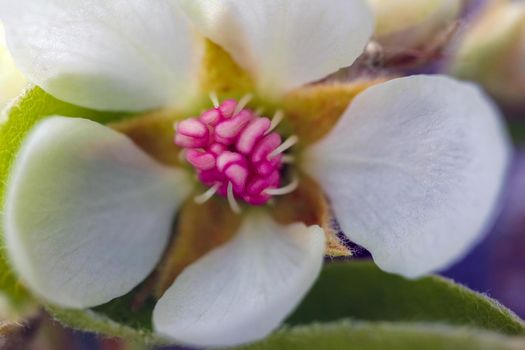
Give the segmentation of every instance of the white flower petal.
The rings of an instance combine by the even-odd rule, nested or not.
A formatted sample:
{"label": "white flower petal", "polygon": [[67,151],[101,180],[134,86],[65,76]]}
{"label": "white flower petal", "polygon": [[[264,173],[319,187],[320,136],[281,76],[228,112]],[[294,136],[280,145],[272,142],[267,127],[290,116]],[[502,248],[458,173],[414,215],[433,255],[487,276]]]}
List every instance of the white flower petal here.
{"label": "white flower petal", "polygon": [[192,90],[195,54],[189,22],[177,5],[164,0],[149,1],[145,0],[16,0],[0,0],[0,17],[5,23],[8,44],[17,64],[29,79],[56,97],[71,103],[100,110],[143,110],[173,104],[181,104]]}
{"label": "white flower petal", "polygon": [[158,332],[180,342],[197,346],[232,346],[261,339],[278,327],[304,296],[319,274],[323,259],[325,247],[325,238],[323,230],[317,226],[306,227],[302,224],[296,224],[285,227],[277,224],[268,215],[261,213],[252,213],[245,220],[236,236],[229,242],[211,252],[184,270],[156,305],[153,318],[155,327]]}
{"label": "white flower petal", "polygon": [[414,277],[443,268],[454,262],[483,237],[484,230],[489,223],[497,201],[509,158],[509,147],[497,112],[490,102],[473,86],[443,77],[416,76],[398,79],[370,88],[357,97],[331,133],[308,151],[306,168],[320,183],[331,199],[335,213],[344,231],[350,239],[370,250],[376,262],[384,270]]}
{"label": "white flower petal", "polygon": [[169,236],[176,209],[189,192],[191,182],[182,171],[160,166],[123,135],[89,120],[53,117],[39,124],[27,139],[17,159],[9,182],[5,208],[4,226],[7,250],[14,267],[28,286],[37,294],[51,302],[65,307],[82,308],[101,304],[128,292],[147,276],[161,257]]}
{"label": "white flower petal", "polygon": [[261,89],[267,93],[294,88],[325,77],[343,67],[350,66],[362,52],[373,31],[373,21],[371,12],[364,0],[320,0],[180,0],[197,27],[203,34],[219,44],[230,53],[239,64],[254,74]]}

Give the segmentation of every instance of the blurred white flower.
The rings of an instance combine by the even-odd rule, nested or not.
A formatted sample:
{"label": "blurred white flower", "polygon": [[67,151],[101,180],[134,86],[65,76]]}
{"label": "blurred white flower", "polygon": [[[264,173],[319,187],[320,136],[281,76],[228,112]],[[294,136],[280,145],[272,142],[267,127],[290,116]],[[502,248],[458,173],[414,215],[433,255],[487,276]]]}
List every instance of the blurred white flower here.
{"label": "blurred white flower", "polygon": [[512,2],[504,1],[499,1],[486,8],[484,12],[468,31],[467,30],[459,45],[458,51],[450,67],[452,74],[460,78],[475,81],[486,87],[487,91],[502,102],[512,105],[525,105],[525,2],[516,1]]}
{"label": "blurred white flower", "polygon": [[442,48],[448,41],[450,35],[454,30],[466,1],[460,0],[368,0],[374,13],[376,20],[374,39],[380,46],[386,60],[393,57],[406,55],[419,56],[431,55],[436,51]]}

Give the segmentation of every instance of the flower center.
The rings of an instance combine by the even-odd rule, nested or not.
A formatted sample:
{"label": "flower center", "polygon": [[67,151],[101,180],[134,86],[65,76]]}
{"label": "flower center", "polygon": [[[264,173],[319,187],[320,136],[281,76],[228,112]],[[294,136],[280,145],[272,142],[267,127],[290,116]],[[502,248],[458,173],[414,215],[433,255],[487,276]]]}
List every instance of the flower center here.
{"label": "flower center", "polygon": [[284,187],[280,188],[284,164],[292,162],[293,158],[283,153],[298,142],[297,136],[292,136],[283,142],[281,136],[274,130],[283,118],[283,113],[279,110],[272,119],[261,116],[261,112],[254,111],[246,107],[252,96],[248,95],[238,101],[231,99],[220,103],[213,93],[211,97],[215,107],[203,113],[197,118],[190,118],[176,124],[175,144],[183,148],[184,157],[196,170],[199,181],[210,189],[196,198],[197,202],[204,203],[216,193],[227,198],[234,212],[240,212],[237,198],[251,205],[264,205],[275,195],[283,195],[294,191],[298,185],[296,180]]}

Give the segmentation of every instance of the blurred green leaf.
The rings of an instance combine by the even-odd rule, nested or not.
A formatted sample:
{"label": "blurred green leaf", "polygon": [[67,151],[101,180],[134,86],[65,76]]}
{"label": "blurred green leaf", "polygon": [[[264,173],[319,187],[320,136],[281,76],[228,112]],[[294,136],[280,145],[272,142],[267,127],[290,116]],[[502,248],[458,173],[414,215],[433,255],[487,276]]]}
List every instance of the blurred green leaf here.
{"label": "blurred green leaf", "polygon": [[[2,203],[10,170],[19,149],[26,135],[37,122],[49,116],[56,115],[85,118],[105,123],[121,119],[127,114],[117,113],[98,112],[69,104],[56,99],[37,87],[29,87],[8,109],[4,111],[0,123],[0,203]],[[1,243],[0,256],[0,291],[6,294],[15,307],[22,308],[31,299],[10,269],[5,252]],[[0,233],[3,226],[0,225]],[[3,236],[1,233],[0,243]]]}
{"label": "blurred green leaf", "polygon": [[236,350],[367,350],[472,350],[518,350],[525,349],[525,338],[503,336],[496,333],[462,327],[454,327],[437,324],[399,323],[373,323],[353,321],[341,321],[330,323],[295,327],[281,330],[268,338],[258,343],[238,348]]}
{"label": "blurred green leaf", "polygon": [[373,263],[364,261],[351,261],[344,263],[333,263],[326,266],[317,282],[300,306],[287,322],[291,325],[299,325],[317,322],[328,322],[346,318],[375,321],[430,322],[437,322],[455,325],[465,325],[511,334],[525,334],[525,324],[513,313],[494,300],[440,277],[427,277],[416,280],[408,280],[398,276],[385,273],[378,269]]}
{"label": "blurred green leaf", "polygon": [[[158,345],[167,344],[168,342],[155,334],[149,329],[136,328],[128,324],[119,322],[105,314],[90,309],[86,310],[75,310],[59,308],[60,307],[47,306],[47,311],[58,321],[65,325],[76,329],[108,336],[121,338],[126,340],[145,344]],[[128,315],[132,316],[133,314],[128,306]]]}
{"label": "blurred green leaf", "polygon": [[[417,280],[408,280],[401,277],[382,272],[373,263],[364,261],[333,262],[325,266],[320,277],[310,292],[296,311],[287,321],[288,327],[305,326],[313,324],[338,322],[343,319],[367,321],[412,322],[434,323],[465,326],[510,334],[525,334],[525,325],[518,317],[492,299],[439,277],[428,277]],[[154,302],[148,303],[140,310],[132,311],[133,299],[131,294],[89,311],[52,310],[58,319],[76,328],[134,339],[144,338],[148,342],[160,341],[152,334],[150,317]]]}

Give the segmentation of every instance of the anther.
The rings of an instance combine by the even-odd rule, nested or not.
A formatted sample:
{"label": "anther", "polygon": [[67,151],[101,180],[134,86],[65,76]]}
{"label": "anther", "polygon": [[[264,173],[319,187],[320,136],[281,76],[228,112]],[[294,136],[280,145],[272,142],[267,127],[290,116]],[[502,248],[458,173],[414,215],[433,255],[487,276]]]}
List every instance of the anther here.
{"label": "anther", "polygon": [[235,196],[233,192],[233,185],[230,181],[228,184],[227,191],[227,197],[230,207],[234,213],[239,214],[241,213],[241,209],[238,204],[235,198]]}
{"label": "anther", "polygon": [[270,160],[275,157],[284,152],[288,149],[294,146],[299,140],[297,136],[296,135],[292,135],[278,147],[268,155],[268,159]]}
{"label": "anther", "polygon": [[270,125],[270,121],[266,118],[259,118],[254,119],[247,125],[239,136],[237,140],[236,146],[239,151],[244,154],[248,154],[252,152],[253,149],[259,140],[264,136],[266,131]]}
{"label": "anther", "polygon": [[269,129],[266,131],[265,135],[270,133],[271,132],[281,123],[284,118],[284,113],[280,110],[275,113],[273,118],[272,119]]}
{"label": "anther", "polygon": [[204,204],[214,196],[220,187],[220,184],[218,183],[214,185],[205,192],[203,194],[199,195],[194,198],[195,203],[200,204]]}
{"label": "anther", "polygon": [[210,131],[207,125],[197,119],[193,118],[189,118],[182,121],[178,123],[176,127],[175,142],[177,145],[186,148],[197,148],[207,146],[210,140]]}
{"label": "anther", "polygon": [[211,153],[205,151],[201,149],[187,149],[185,153],[186,160],[196,168],[200,170],[210,170],[214,168],[216,164],[215,156]]}
{"label": "anther", "polygon": [[218,111],[219,109],[223,116],[223,117],[227,119],[232,117],[233,116],[235,111],[238,104],[236,100],[230,99],[229,100],[223,101],[221,105],[218,107]]}
{"label": "anther", "polygon": [[241,112],[241,110],[243,110],[253,98],[253,95],[251,94],[245,94],[247,95],[243,96],[237,105],[233,114],[233,116],[234,116]]}
{"label": "anther", "polygon": [[251,153],[251,158],[252,162],[257,163],[262,162],[268,160],[268,156],[273,150],[277,149],[282,142],[280,135],[274,132],[264,136],[260,141],[259,140]]}
{"label": "anther", "polygon": [[216,108],[204,112],[200,114],[199,120],[207,125],[211,127],[215,127],[223,118],[222,113],[218,110],[220,109]]}
{"label": "anther", "polygon": [[297,177],[294,177],[294,178],[290,184],[281,188],[270,188],[265,190],[264,193],[268,195],[274,196],[283,195],[289,194],[297,189],[299,185],[299,181]]}
{"label": "anther", "polygon": [[217,139],[223,143],[228,144],[234,143],[236,139],[246,126],[251,122],[253,118],[253,114],[247,110],[243,110],[232,117],[218,124],[215,130],[216,135]]}

